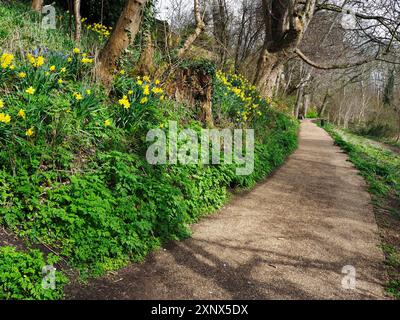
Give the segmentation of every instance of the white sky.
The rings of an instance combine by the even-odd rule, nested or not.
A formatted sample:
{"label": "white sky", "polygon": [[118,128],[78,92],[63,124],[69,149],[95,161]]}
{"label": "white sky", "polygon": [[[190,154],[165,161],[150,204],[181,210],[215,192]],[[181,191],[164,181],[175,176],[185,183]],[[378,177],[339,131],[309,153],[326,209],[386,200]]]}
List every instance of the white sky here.
{"label": "white sky", "polygon": [[[167,18],[171,0],[158,0],[157,6],[158,16],[159,19],[164,20]],[[191,8],[193,7],[193,0],[182,0],[182,4],[183,3],[185,7],[187,6]]]}

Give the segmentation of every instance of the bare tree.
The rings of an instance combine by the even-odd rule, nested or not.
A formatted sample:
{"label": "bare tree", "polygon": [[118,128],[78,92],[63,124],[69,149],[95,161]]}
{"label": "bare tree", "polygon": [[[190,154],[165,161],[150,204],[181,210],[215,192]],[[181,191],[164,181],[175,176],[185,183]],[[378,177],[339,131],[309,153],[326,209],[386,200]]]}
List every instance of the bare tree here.
{"label": "bare tree", "polygon": [[199,5],[199,0],[194,0],[194,13],[196,22],[196,26],[194,32],[190,35],[188,37],[183,45],[179,50],[177,54],[178,58],[182,58],[186,51],[190,48],[193,43],[204,30],[205,28],[205,24],[201,15]]}

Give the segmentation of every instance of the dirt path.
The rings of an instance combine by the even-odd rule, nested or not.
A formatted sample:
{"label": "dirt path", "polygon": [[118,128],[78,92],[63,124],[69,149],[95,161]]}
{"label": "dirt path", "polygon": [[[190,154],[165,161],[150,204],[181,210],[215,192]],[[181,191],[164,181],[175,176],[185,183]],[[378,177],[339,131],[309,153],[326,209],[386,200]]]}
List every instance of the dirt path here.
{"label": "dirt path", "polygon": [[[130,266],[113,275],[93,281],[88,287],[71,286],[67,290],[67,297],[71,299],[294,299],[370,299],[383,298],[382,252],[379,248],[379,237],[369,196],[363,180],[348,161],[346,155],[333,145],[331,138],[321,129],[310,122],[304,122],[301,128],[300,147],[276,173],[249,193],[234,198],[232,202],[218,214],[205,219],[193,227],[193,238],[180,242],[173,243],[149,256],[145,263]],[[341,284],[343,276],[341,268],[349,264],[356,268],[356,290],[344,290]]]}

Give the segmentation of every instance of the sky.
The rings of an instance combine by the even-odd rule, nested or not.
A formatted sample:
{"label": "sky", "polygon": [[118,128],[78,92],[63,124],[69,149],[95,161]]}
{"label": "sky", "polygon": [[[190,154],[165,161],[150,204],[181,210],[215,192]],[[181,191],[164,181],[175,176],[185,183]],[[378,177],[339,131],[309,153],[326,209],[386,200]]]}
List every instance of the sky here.
{"label": "sky", "polygon": [[[158,16],[159,19],[164,20],[167,18],[170,4],[171,0],[158,0],[157,6]],[[185,7],[193,7],[193,1],[191,0],[182,0],[182,4],[183,3]]]}

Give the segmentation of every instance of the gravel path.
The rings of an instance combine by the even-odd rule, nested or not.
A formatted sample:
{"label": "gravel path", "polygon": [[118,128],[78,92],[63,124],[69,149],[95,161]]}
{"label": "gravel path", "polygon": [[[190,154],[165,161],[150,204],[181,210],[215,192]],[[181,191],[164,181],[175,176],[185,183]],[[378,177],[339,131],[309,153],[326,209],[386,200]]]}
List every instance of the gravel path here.
{"label": "gravel path", "polygon": [[[92,281],[85,287],[71,285],[67,290],[67,298],[72,299],[380,299],[385,298],[383,291],[383,255],[379,247],[378,231],[368,193],[364,182],[339,148],[334,146],[328,134],[311,122],[305,121],[301,127],[299,148],[275,174],[250,192],[236,197],[219,213],[204,219],[193,227],[193,237],[185,241],[172,243],[149,256],[145,263],[132,265],[112,275]],[[356,271],[356,290],[346,290],[342,288],[342,268],[347,265],[354,266]]]}

